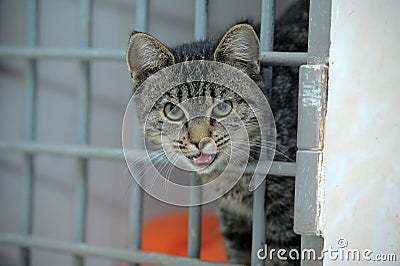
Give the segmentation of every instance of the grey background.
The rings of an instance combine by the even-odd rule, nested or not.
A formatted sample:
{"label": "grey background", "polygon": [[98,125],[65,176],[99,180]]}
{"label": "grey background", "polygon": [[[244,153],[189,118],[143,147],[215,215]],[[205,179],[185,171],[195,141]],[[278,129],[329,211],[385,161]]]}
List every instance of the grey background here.
{"label": "grey background", "polygon": [[[89,181],[87,242],[91,244],[121,248],[126,247],[128,236],[128,217],[130,186],[130,176],[125,164],[100,160],[91,160],[89,164]],[[77,61],[67,60],[43,60],[38,63],[39,86],[37,104],[36,136],[38,141],[49,143],[77,144],[77,89],[79,78],[79,65]],[[74,177],[77,173],[76,159],[41,155],[35,157],[34,235],[59,240],[72,241],[73,221]],[[125,61],[91,61],[91,91],[90,146],[121,148],[121,126],[125,107],[129,99],[131,87]],[[26,78],[27,62],[23,60],[0,59],[0,141],[17,141],[23,139]],[[39,10],[39,43],[40,47],[64,48],[79,47],[79,0],[41,0]],[[93,41],[93,48],[125,49],[130,32],[134,29],[134,1],[122,0],[94,0]],[[149,32],[168,45],[172,45],[193,40],[193,32],[194,0],[150,0]],[[22,192],[21,166],[22,158],[19,154],[0,153],[0,232],[19,232],[21,227],[22,209],[20,200]],[[209,0],[209,35],[219,35],[237,20],[249,18],[259,21],[261,4],[259,0],[244,1],[240,0]],[[25,46],[27,42],[27,1],[19,0],[15,1],[3,0],[0,4],[0,46]],[[73,256],[36,250],[33,253],[33,265],[71,265]],[[177,208],[159,202],[146,196],[145,203],[145,219],[150,219]],[[18,249],[6,246],[0,246],[0,266],[18,265]],[[101,259],[89,258],[86,265],[120,265],[120,263]],[[277,4],[277,16],[291,1],[279,0]]]}

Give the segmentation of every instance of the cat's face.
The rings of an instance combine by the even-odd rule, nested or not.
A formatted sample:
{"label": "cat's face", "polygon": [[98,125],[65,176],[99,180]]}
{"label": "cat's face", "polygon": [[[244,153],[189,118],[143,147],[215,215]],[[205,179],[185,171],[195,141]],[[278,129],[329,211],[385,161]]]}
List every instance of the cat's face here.
{"label": "cat's face", "polygon": [[[202,174],[207,174],[216,169],[223,169],[231,158],[237,164],[245,164],[249,156],[241,156],[241,152],[246,151],[247,142],[256,143],[259,138],[259,130],[257,120],[254,113],[244,100],[236,93],[224,86],[202,81],[196,81],[176,86],[160,94],[156,102],[146,102],[144,98],[142,103],[153,105],[148,109],[146,124],[143,122],[145,137],[163,151],[173,163],[186,170],[194,170]],[[206,51],[203,46],[189,51],[183,47],[181,51],[171,50],[151,36],[143,33],[134,33],[131,37],[128,48],[127,55],[128,66],[136,89],[144,80],[159,70],[185,60],[198,59],[213,60],[229,64],[241,70],[259,83],[261,79],[259,72],[258,54],[259,44],[257,36],[251,26],[246,24],[240,24],[230,28],[217,45],[208,45],[212,51]],[[142,93],[140,97],[146,97],[146,93]],[[235,153],[235,158],[231,155]]]}
{"label": "cat's face", "polygon": [[255,141],[259,136],[258,123],[253,111],[241,97],[226,87],[206,82],[191,82],[174,87],[161,96],[157,102],[153,105],[147,119],[144,131],[147,139],[163,149],[173,163],[186,170],[195,170],[199,173],[207,174],[216,169],[221,169],[228,164],[232,154],[237,154],[233,164],[246,164],[248,157],[240,153],[246,150],[248,139]]}

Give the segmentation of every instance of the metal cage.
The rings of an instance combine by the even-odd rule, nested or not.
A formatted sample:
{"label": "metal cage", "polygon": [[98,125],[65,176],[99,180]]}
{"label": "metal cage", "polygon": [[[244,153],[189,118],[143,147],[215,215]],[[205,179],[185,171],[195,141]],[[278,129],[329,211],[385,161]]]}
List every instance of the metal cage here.
{"label": "metal cage", "polygon": [[[189,222],[190,232],[196,232],[189,235],[188,257],[179,257],[140,251],[143,202],[143,194],[137,184],[133,182],[131,197],[131,209],[129,227],[129,249],[124,250],[91,246],[85,243],[88,181],[88,161],[95,158],[124,161],[123,151],[118,148],[114,149],[88,146],[88,130],[90,95],[90,60],[124,60],[125,51],[97,49],[91,48],[92,0],[80,0],[80,47],[72,49],[50,49],[38,47],[38,0],[29,0],[28,5],[28,45],[22,48],[0,47],[0,59],[23,59],[29,61],[28,85],[26,89],[25,138],[18,142],[0,142],[0,152],[17,152],[23,155],[24,192],[23,199],[23,229],[20,234],[0,233],[0,243],[19,246],[21,250],[21,265],[30,265],[30,249],[41,249],[75,254],[75,265],[82,265],[84,256],[95,256],[135,263],[143,263],[169,265],[221,265],[221,263],[214,263],[199,260],[201,227],[201,206],[189,207]],[[274,0],[262,0],[261,15],[261,42],[260,61],[265,66],[277,65],[296,66],[305,65],[300,68],[298,147],[297,163],[274,162],[270,171],[274,175],[296,176],[295,219],[295,231],[302,235],[302,247],[322,249],[322,238],[318,237],[318,220],[320,213],[318,202],[318,182],[321,177],[319,167],[322,154],[323,126],[326,94],[330,20],[331,0],[311,0],[310,10],[309,49],[301,53],[293,53],[272,51],[272,45],[274,25]],[[32,236],[33,186],[35,179],[33,173],[33,157],[37,154],[51,154],[57,156],[71,156],[79,159],[79,173],[75,181],[74,243],[63,242]],[[37,62],[42,59],[76,60],[80,62],[79,90],[77,99],[79,111],[78,134],[79,143],[75,145],[67,145],[40,143],[35,141],[36,102],[38,85],[37,80]],[[256,253],[265,241],[265,214],[264,207],[265,182],[254,193],[253,219],[253,233],[252,265],[260,265],[265,263],[258,259]],[[208,0],[195,0],[195,26],[194,33],[195,39],[202,39],[207,36],[208,20]],[[149,7],[149,0],[136,0],[136,30],[147,31]],[[302,261],[302,265],[322,265],[322,261]],[[136,154],[140,157],[143,153],[138,144]],[[266,76],[271,75],[270,68],[266,69]],[[310,96],[315,100],[310,104],[307,100]],[[313,207],[305,206],[306,202]]]}

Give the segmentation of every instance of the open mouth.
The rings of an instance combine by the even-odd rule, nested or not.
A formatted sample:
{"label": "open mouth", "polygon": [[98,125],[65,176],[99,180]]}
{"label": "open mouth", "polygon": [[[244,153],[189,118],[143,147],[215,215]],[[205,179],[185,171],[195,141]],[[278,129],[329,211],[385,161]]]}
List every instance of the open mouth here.
{"label": "open mouth", "polygon": [[209,165],[215,160],[216,156],[215,154],[210,154],[199,152],[193,156],[189,157],[193,164],[198,165]]}

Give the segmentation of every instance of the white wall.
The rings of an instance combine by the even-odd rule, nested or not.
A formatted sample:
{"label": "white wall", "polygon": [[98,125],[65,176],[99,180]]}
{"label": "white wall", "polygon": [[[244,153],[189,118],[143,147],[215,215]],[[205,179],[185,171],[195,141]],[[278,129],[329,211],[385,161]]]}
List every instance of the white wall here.
{"label": "white wall", "polygon": [[[325,152],[326,189],[325,222],[325,248],[338,248],[337,242],[339,238],[345,238],[348,243],[347,249],[370,249],[374,252],[372,256],[378,253],[397,253],[397,262],[389,265],[398,265],[400,258],[400,113],[400,74],[399,70],[400,54],[400,21],[399,16],[400,2],[396,0],[388,1],[361,0],[345,1],[333,0],[330,59],[329,94],[327,114]],[[323,265],[350,265],[348,261],[333,261],[326,257]],[[367,265],[367,261],[361,261],[356,265]]]}

